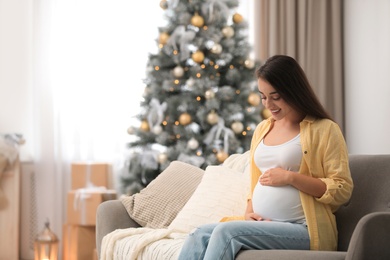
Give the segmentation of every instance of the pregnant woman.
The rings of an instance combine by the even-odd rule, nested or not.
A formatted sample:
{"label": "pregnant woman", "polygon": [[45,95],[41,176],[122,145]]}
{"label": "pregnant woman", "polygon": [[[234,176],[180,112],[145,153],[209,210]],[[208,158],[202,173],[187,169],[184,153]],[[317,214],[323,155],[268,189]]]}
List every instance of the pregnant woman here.
{"label": "pregnant woman", "polygon": [[224,218],[223,222],[200,226],[187,237],[178,259],[234,259],[238,251],[251,249],[264,250],[270,249],[337,250],[337,230],[336,221],[333,213],[350,198],[353,186],[348,163],[348,153],[345,141],[339,127],[330,117],[316,97],[301,66],[291,56],[277,55],[268,59],[264,65],[257,69],[258,86],[264,107],[270,110],[272,116],[258,124],[253,136],[250,149],[251,189],[245,214],[241,217]]}

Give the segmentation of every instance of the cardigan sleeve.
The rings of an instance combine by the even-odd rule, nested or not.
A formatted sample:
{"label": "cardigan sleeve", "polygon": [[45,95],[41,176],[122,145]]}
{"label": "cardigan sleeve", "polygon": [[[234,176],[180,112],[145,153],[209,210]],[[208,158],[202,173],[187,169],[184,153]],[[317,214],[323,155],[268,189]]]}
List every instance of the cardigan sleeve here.
{"label": "cardigan sleeve", "polygon": [[325,177],[319,179],[325,183],[327,188],[323,196],[319,198],[316,198],[319,202],[330,205],[333,211],[337,210],[339,206],[347,202],[352,194],[353,187],[353,183],[350,172],[347,147],[341,131],[337,124],[332,123],[329,128],[326,135],[323,136],[323,140],[325,140],[323,146],[324,146],[323,159],[323,168]]}

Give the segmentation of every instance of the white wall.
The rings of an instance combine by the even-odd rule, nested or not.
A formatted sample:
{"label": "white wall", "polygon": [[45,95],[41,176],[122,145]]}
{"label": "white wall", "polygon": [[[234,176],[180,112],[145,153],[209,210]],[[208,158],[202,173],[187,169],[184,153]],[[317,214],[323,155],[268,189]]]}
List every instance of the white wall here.
{"label": "white wall", "polygon": [[355,154],[361,153],[367,154],[390,153],[390,137],[389,133],[390,125],[390,104],[389,100],[390,96],[390,1],[386,0],[345,0],[344,12],[345,12],[344,20],[345,26],[344,31],[345,49],[345,85],[346,89],[345,93],[346,99],[346,135],[349,152]]}
{"label": "white wall", "polygon": [[21,147],[21,160],[29,160],[32,153],[33,146],[32,129],[32,68],[31,64],[32,60],[32,0],[0,0],[0,134],[13,133],[21,133],[28,142]]}

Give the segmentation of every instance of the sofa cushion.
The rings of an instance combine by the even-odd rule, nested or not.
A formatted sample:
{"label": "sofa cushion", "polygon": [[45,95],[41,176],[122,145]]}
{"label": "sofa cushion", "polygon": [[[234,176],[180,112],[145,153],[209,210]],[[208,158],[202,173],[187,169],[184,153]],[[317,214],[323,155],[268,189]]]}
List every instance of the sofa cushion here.
{"label": "sofa cushion", "polygon": [[189,232],[193,229],[201,225],[209,223],[218,222],[225,216],[240,215],[244,214],[247,204],[247,197],[250,190],[249,171],[240,171],[234,170],[224,165],[217,166],[208,166],[203,177],[201,182],[194,193],[177,216],[172,222],[169,227],[177,231],[184,232]]}
{"label": "sofa cushion", "polygon": [[121,200],[128,213],[132,219],[142,226],[153,228],[164,228],[171,224],[172,221],[183,207],[195,190],[203,177],[204,170],[192,165],[178,161],[174,161],[162,172],[146,187],[139,192],[131,196],[122,197]]}

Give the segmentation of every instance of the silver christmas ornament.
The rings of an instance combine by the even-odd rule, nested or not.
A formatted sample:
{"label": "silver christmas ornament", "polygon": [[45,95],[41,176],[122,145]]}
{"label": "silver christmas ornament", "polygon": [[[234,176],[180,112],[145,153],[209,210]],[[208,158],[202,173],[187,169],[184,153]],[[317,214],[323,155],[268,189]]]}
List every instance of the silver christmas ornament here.
{"label": "silver christmas ornament", "polygon": [[168,159],[168,157],[166,153],[160,153],[158,156],[158,162],[161,164],[165,163]]}
{"label": "silver christmas ornament", "polygon": [[214,112],[210,112],[207,116],[207,122],[212,125],[214,125],[218,123],[219,118],[218,114]]}
{"label": "silver christmas ornament", "polygon": [[130,135],[134,134],[135,132],[134,128],[131,126],[127,129],[127,133]]}
{"label": "silver christmas ornament", "polygon": [[161,134],[163,130],[161,126],[159,125],[157,125],[153,127],[152,132],[156,135],[157,135]]}
{"label": "silver christmas ornament", "polygon": [[184,69],[180,66],[176,66],[173,70],[173,75],[178,78],[182,77],[184,74]]}
{"label": "silver christmas ornament", "polygon": [[226,26],[222,29],[222,33],[226,38],[230,38],[234,36],[234,32],[235,33],[233,28],[229,26]]}
{"label": "silver christmas ornament", "polygon": [[207,90],[205,93],[205,98],[207,99],[211,99],[215,97],[215,92],[212,90]]}
{"label": "silver christmas ornament", "polygon": [[211,52],[215,54],[221,54],[222,52],[222,46],[220,44],[216,43],[211,49]]}
{"label": "silver christmas ornament", "polygon": [[191,138],[187,143],[188,148],[192,150],[194,150],[198,148],[199,147],[199,143],[195,138]]}
{"label": "silver christmas ornament", "polygon": [[254,68],[255,64],[255,61],[252,59],[247,59],[246,61],[245,59],[244,65],[245,63],[245,68],[246,66],[249,70],[250,69]]}
{"label": "silver christmas ornament", "polygon": [[231,126],[231,128],[235,134],[239,134],[243,131],[244,127],[242,123],[238,121],[234,122],[233,122]]}

